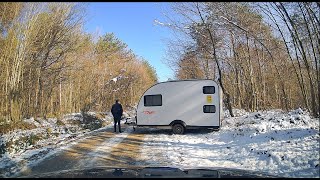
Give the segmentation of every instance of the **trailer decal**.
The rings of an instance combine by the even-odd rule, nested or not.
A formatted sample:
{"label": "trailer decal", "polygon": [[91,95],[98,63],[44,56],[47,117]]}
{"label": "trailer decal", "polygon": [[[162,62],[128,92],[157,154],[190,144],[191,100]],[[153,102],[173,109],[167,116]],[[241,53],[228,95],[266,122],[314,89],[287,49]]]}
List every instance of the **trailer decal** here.
{"label": "trailer decal", "polygon": [[143,111],[144,114],[149,114],[147,115],[153,114],[156,112],[154,111]]}

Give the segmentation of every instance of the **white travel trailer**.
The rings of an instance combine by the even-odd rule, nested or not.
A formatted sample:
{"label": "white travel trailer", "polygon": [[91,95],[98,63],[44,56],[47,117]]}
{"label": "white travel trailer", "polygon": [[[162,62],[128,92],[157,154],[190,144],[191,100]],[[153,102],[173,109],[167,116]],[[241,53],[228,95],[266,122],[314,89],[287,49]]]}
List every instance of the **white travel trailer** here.
{"label": "white travel trailer", "polygon": [[219,129],[221,125],[222,109],[222,95],[220,86],[214,80],[180,80],[176,81],[169,81],[156,84],[149,88],[142,96],[137,107],[137,113],[135,119],[135,125],[138,127],[149,127],[167,129],[172,129],[174,134],[183,134],[186,129],[204,128],[220,130]]}

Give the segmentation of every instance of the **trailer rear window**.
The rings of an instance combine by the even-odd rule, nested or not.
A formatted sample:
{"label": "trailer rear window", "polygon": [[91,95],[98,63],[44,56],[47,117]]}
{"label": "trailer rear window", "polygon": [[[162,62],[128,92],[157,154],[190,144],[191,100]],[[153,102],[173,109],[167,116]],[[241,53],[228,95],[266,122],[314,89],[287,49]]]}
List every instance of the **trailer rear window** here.
{"label": "trailer rear window", "polygon": [[203,94],[214,94],[215,92],[215,87],[213,86],[204,86],[203,89]]}
{"label": "trailer rear window", "polygon": [[215,105],[204,105],[203,108],[203,112],[206,113],[215,113],[216,112],[216,108]]}
{"label": "trailer rear window", "polygon": [[162,95],[145,95],[144,98],[144,106],[162,106]]}

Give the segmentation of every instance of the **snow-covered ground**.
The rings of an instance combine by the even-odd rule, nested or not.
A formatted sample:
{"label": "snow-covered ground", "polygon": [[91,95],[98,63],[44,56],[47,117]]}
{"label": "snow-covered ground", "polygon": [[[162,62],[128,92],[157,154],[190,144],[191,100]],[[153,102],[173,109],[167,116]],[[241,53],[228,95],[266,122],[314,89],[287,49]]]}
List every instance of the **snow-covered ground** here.
{"label": "snow-covered ground", "polygon": [[[242,110],[234,110],[235,117],[230,117],[226,111],[221,130],[212,132],[202,131],[188,131],[183,135],[173,135],[170,130],[139,128],[133,133],[143,134],[144,142],[140,147],[140,155],[142,160],[141,165],[156,166],[164,166],[188,168],[205,167],[222,167],[244,169],[264,172],[273,175],[288,177],[319,177],[319,145],[320,141],[319,126],[319,118],[311,119],[308,113],[298,109],[288,113],[278,110],[249,113]],[[36,164],[44,158],[75,145],[80,141],[113,126],[111,113],[105,113],[102,118],[100,113],[91,112],[92,117],[100,115],[99,119],[106,123],[100,128],[93,130],[78,112],[64,116],[58,124],[57,119],[39,120],[30,119],[24,120],[38,127],[32,130],[17,130],[1,136],[0,141],[0,147],[9,143],[11,148],[0,156],[0,177],[11,177],[24,167]],[[133,131],[127,128],[124,133],[118,134],[110,141],[104,142],[110,146],[100,144],[95,150],[99,152],[101,147],[105,153],[114,144],[118,143]],[[126,117],[133,117],[135,110],[125,113]],[[139,165],[139,161],[132,164]],[[32,136],[41,138],[30,138]],[[32,143],[29,139],[34,139]],[[23,141],[26,136],[27,140]]]}
{"label": "snow-covered ground", "polygon": [[141,149],[141,153],[150,165],[157,166],[169,166],[186,168],[201,167],[220,167],[244,169],[263,172],[284,177],[319,177],[319,118],[315,119],[311,119],[309,115],[300,109],[288,113],[278,110],[250,113],[240,110],[235,110],[236,117],[230,117],[226,114],[222,127],[218,132],[208,132],[190,131],[183,135],[172,135],[170,131],[151,129],[146,130],[147,134],[144,145]]}

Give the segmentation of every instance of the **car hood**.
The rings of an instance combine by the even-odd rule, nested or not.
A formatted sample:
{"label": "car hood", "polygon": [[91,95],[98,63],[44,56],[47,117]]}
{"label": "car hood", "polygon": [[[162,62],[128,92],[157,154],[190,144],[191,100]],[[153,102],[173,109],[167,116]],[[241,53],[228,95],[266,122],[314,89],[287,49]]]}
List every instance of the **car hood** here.
{"label": "car hood", "polygon": [[25,176],[19,176],[25,178],[107,178],[105,177],[112,178],[176,178],[180,177],[193,178],[238,178],[236,177],[245,178],[279,178],[279,177],[261,172],[229,168],[214,168],[210,167],[194,168],[188,168],[166,167],[136,167],[138,166],[130,167],[131,166],[121,167],[100,166],[98,167],[90,168],[74,169],[52,172],[38,174],[34,174]]}

